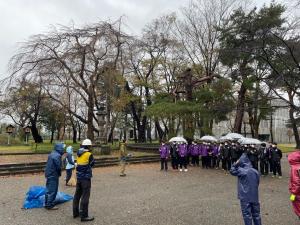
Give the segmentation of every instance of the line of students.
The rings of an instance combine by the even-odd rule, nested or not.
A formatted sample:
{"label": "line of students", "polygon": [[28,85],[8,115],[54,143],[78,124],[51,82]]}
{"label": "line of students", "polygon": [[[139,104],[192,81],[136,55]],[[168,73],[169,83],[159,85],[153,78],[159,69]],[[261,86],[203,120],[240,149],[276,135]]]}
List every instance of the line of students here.
{"label": "line of students", "polygon": [[230,170],[232,164],[238,160],[244,152],[246,152],[253,166],[257,171],[260,164],[260,170],[262,175],[268,175],[270,170],[273,174],[273,178],[278,174],[280,179],[282,175],[281,168],[281,163],[282,153],[280,149],[278,149],[276,143],[269,143],[268,148],[264,142],[258,149],[255,145],[241,145],[237,142],[233,141],[227,141],[223,143],[212,143],[208,142],[198,143],[193,141],[190,145],[183,142],[173,142],[168,145],[163,141],[159,150],[161,158],[161,170],[168,170],[168,166],[167,162],[169,157],[171,160],[172,168],[187,172],[187,165],[195,166],[199,166],[200,158],[201,156],[202,167],[207,169],[212,168],[220,169],[220,162],[222,165],[222,169],[226,171]]}

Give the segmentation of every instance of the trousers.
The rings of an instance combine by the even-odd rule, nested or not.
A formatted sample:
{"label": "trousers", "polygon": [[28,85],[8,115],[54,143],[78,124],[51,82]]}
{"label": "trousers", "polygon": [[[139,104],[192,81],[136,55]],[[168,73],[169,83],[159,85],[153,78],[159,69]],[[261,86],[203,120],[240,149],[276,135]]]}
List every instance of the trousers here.
{"label": "trousers", "polygon": [[48,177],[46,181],[46,186],[45,203],[45,208],[52,208],[56,205],[55,204],[54,202],[57,194],[59,182],[59,178],[57,177]]}
{"label": "trousers", "polygon": [[251,224],[257,225],[261,225],[260,208],[260,204],[258,203],[253,203],[242,201],[240,201],[241,209],[245,225],[253,225]]}
{"label": "trousers", "polygon": [[91,179],[85,179],[81,180],[77,180],[76,189],[73,201],[73,216],[77,216],[79,215],[83,218],[89,217],[88,216],[88,210],[90,194],[91,186]]}

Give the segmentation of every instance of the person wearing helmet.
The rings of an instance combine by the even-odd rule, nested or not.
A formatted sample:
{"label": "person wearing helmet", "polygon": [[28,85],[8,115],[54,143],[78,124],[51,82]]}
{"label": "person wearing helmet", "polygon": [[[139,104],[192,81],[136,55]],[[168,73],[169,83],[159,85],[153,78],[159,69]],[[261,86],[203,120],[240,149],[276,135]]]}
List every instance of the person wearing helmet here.
{"label": "person wearing helmet", "polygon": [[61,161],[62,156],[64,153],[64,144],[62,143],[59,143],[55,144],[54,149],[50,154],[48,158],[45,171],[46,183],[45,205],[45,208],[49,210],[57,210],[58,208],[56,207],[54,202],[57,194],[59,183],[59,178],[61,175],[62,159]]}
{"label": "person wearing helmet", "polygon": [[[91,139],[85,139],[82,143],[80,148],[77,152],[77,165],[76,170],[77,180],[76,189],[73,201],[73,217],[75,218],[80,216],[82,222],[87,221],[91,221],[95,218],[88,215],[88,210],[91,187],[92,169],[94,162],[94,158],[91,152],[92,144]],[[80,205],[80,212],[79,209],[79,203]]]}

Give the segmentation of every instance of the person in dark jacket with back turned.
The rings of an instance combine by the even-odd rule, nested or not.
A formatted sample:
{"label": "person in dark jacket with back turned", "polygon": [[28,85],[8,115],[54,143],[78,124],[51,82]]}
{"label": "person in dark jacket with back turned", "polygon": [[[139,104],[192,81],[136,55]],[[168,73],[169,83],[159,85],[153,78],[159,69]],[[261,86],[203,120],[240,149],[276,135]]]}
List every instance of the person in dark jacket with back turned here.
{"label": "person in dark jacket with back turned", "polygon": [[[82,143],[81,148],[77,152],[77,165],[76,169],[77,173],[77,178],[76,191],[74,196],[73,205],[73,218],[80,216],[82,222],[86,221],[90,221],[94,220],[94,217],[89,217],[88,212],[89,201],[91,188],[92,168],[94,164],[94,160],[93,156],[91,152],[92,143],[90,139],[85,139]],[[79,202],[80,204],[80,212],[79,209]]]}
{"label": "person in dark jacket with back turned", "polygon": [[59,183],[59,178],[61,175],[62,163],[61,159],[63,154],[64,154],[64,144],[62,143],[57,143],[59,144],[55,144],[54,150],[52,151],[48,157],[48,158],[45,171],[46,183],[45,205],[45,208],[51,210],[56,210],[59,209],[55,206],[54,201],[56,197],[58,189]]}
{"label": "person in dark jacket with back turned", "polygon": [[258,171],[253,168],[251,163],[246,153],[244,153],[237,162],[233,164],[230,170],[231,175],[238,177],[238,198],[240,199],[240,203],[243,217],[245,225],[252,225],[252,220],[254,223],[254,225],[261,225],[261,221],[260,210],[258,187],[259,187],[259,175]]}

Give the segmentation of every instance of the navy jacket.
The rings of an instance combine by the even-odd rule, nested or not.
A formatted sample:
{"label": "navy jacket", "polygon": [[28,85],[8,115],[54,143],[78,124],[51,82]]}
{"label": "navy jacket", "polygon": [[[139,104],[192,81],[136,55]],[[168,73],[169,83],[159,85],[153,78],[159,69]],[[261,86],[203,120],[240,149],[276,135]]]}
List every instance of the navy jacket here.
{"label": "navy jacket", "polygon": [[80,148],[77,152],[77,165],[76,169],[77,173],[77,179],[80,180],[91,179],[92,177],[92,168],[94,164],[94,160],[93,156],[90,151]]}
{"label": "navy jacket", "polygon": [[253,203],[258,203],[259,199],[258,190],[260,177],[258,171],[252,168],[252,165],[246,153],[243,153],[239,160],[231,167],[230,172],[233,176],[237,176],[238,178],[238,198],[242,201]]}
{"label": "navy jacket", "polygon": [[64,153],[64,144],[60,143],[59,144],[55,144],[54,150],[49,154],[46,166],[45,173],[45,177],[47,178],[51,177],[55,177],[57,178],[62,175],[61,174],[62,165],[61,158]]}

